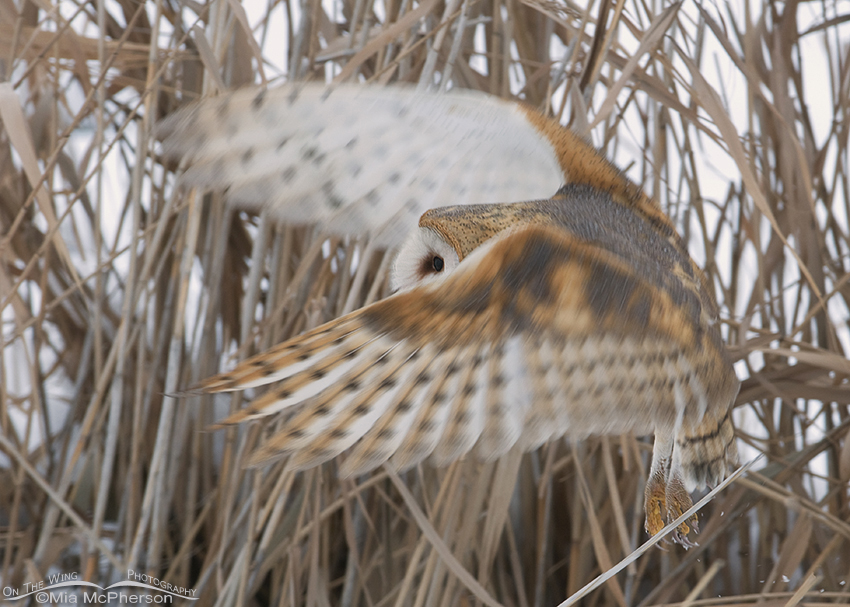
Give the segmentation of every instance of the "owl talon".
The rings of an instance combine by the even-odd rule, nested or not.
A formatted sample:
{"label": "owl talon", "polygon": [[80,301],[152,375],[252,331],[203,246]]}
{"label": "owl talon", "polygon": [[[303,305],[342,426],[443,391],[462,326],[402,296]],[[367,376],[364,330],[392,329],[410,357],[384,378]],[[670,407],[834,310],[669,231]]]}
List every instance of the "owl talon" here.
{"label": "owl talon", "polygon": [[697,543],[690,540],[687,535],[682,533],[678,529],[671,534],[673,543],[679,544],[686,549],[698,546]]}
{"label": "owl talon", "polygon": [[645,529],[650,536],[653,536],[662,530],[665,525],[663,513],[667,513],[666,502],[666,486],[657,477],[653,476],[647,483],[645,493],[645,510],[646,514]]}
{"label": "owl talon", "polygon": [[[678,518],[685,512],[692,507],[693,503],[679,475],[674,472],[671,472],[666,488],[667,521],[671,522]],[[695,534],[699,533],[698,516],[694,514],[678,526],[676,532],[673,536],[673,541],[687,548],[696,545],[687,538],[692,528]]]}
{"label": "owl talon", "polygon": [[[675,488],[667,487],[650,482],[647,486],[646,499],[646,516],[645,529],[650,536],[654,536],[665,527],[665,517],[661,514],[665,511],[667,522],[672,522],[691,507],[692,503],[690,497],[686,492],[680,493]],[[679,525],[670,537],[670,541],[686,548],[698,545],[687,538],[692,530],[695,534],[699,534],[699,526],[696,514]]]}
{"label": "owl talon", "polygon": [[[675,457],[670,457],[673,448],[656,437],[656,442],[650,474],[645,490],[646,530],[651,537],[661,531],[666,524],[675,520],[692,507],[693,503],[683,481],[682,469]],[[687,548],[697,545],[688,538],[692,528],[695,534],[699,532],[697,515],[695,514],[679,525],[668,540]]]}

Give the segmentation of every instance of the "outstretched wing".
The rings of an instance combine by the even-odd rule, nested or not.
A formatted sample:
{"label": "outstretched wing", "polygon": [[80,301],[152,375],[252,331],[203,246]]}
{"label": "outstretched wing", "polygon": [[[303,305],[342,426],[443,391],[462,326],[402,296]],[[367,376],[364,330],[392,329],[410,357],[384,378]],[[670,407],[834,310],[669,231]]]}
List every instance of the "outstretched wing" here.
{"label": "outstretched wing", "polygon": [[277,383],[250,405],[224,421],[223,425],[263,417],[299,405],[280,433],[273,436],[253,457],[254,465],[289,452],[296,467],[310,467],[351,449],[342,467],[343,475],[368,471],[390,458],[402,469],[431,456],[439,463],[451,462],[474,448],[482,458],[496,458],[517,443],[530,449],[555,436],[634,431],[640,433],[677,427],[684,415],[699,420],[707,412],[724,414],[738,387],[716,330],[676,276],[653,265],[652,257],[629,261],[557,227],[534,225],[494,238],[465,258],[453,273],[342,317],[280,345],[200,384],[197,390],[213,392]]}
{"label": "outstretched wing", "polygon": [[[373,233],[385,247],[399,243],[425,210],[438,206],[546,198],[566,180],[557,152],[540,126],[530,123],[526,108],[474,91],[452,91],[449,95],[418,92],[412,88],[341,85],[331,88],[315,84],[296,83],[269,90],[245,90],[197,103],[166,118],[158,127],[165,154],[187,158],[189,166],[182,178],[187,184],[228,189],[228,200],[243,208],[259,209],[267,205],[276,219],[292,222],[322,221],[323,227],[335,233]],[[546,125],[571,138],[575,137],[555,124]]]}

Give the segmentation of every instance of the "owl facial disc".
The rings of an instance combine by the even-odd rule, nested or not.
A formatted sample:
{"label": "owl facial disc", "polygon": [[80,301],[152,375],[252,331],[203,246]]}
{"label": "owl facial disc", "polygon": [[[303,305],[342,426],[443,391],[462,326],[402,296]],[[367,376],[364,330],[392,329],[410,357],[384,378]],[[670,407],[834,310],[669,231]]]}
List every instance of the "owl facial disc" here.
{"label": "owl facial disc", "polygon": [[430,280],[444,276],[454,270],[459,263],[459,256],[455,249],[438,233],[433,229],[419,227],[412,232],[402,246],[394,263],[391,278],[391,286],[394,291],[406,290]]}

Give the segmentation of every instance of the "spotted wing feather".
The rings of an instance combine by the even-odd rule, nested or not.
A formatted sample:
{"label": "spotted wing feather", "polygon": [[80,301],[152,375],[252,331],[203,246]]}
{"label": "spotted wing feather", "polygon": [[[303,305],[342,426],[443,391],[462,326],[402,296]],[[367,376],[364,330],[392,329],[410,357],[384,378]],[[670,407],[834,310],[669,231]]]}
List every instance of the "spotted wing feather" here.
{"label": "spotted wing feather", "polygon": [[361,473],[389,460],[402,469],[430,456],[444,464],[473,451],[482,458],[496,458],[516,443],[527,449],[562,434],[674,431],[684,418],[723,417],[738,387],[715,328],[692,302],[677,297],[675,277],[653,271],[651,259],[628,260],[555,226],[533,225],[498,236],[475,250],[450,275],[395,295],[315,329],[198,386],[203,391],[232,390],[274,379],[281,380],[245,409],[225,420],[225,424],[261,417],[300,404],[295,414],[252,458],[255,465],[290,452],[295,467],[309,467],[349,450],[342,472]]}
{"label": "spotted wing feather", "polygon": [[292,222],[320,221],[327,230],[342,233],[378,233],[387,246],[398,244],[424,211],[450,199],[455,205],[540,198],[551,194],[565,179],[552,144],[516,104],[471,91],[455,91],[447,95],[418,92],[412,88],[340,85],[332,88],[304,83],[289,84],[270,90],[245,90],[199,102],[166,118],[159,126],[165,155],[185,158],[189,165],[182,179],[186,184],[228,189],[228,200],[242,208],[269,208],[275,218]]}

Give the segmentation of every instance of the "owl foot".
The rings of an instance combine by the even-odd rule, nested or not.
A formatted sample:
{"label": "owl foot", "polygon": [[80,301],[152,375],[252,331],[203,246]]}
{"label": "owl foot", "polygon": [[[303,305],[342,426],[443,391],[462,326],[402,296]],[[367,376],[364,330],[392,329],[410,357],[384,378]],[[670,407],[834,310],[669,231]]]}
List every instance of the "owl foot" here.
{"label": "owl foot", "polygon": [[[673,450],[675,442],[660,432],[657,432],[649,478],[645,490],[646,531],[652,536],[661,531],[667,523],[672,522],[693,506],[693,504],[686,486],[680,455]],[[691,530],[699,534],[698,516],[694,514],[679,525],[671,535],[671,541],[687,548],[697,545],[688,538]]]}
{"label": "owl foot", "polygon": [[[665,467],[651,475],[646,487],[645,498],[645,506],[646,516],[645,529],[651,537],[661,531],[666,524],[675,520],[692,506],[692,501],[679,475],[669,471],[669,459]],[[671,535],[672,542],[677,543],[687,548],[697,545],[688,538],[691,528],[695,533],[699,533],[699,527],[697,515],[695,514],[679,525]]]}
{"label": "owl foot", "polygon": [[[683,483],[679,474],[672,470],[667,481],[666,492],[667,521],[672,522],[693,506],[693,502]],[[697,546],[688,537],[691,527],[695,534],[699,534],[699,526],[696,512],[678,526],[672,535],[673,542],[680,544],[686,548]]]}

